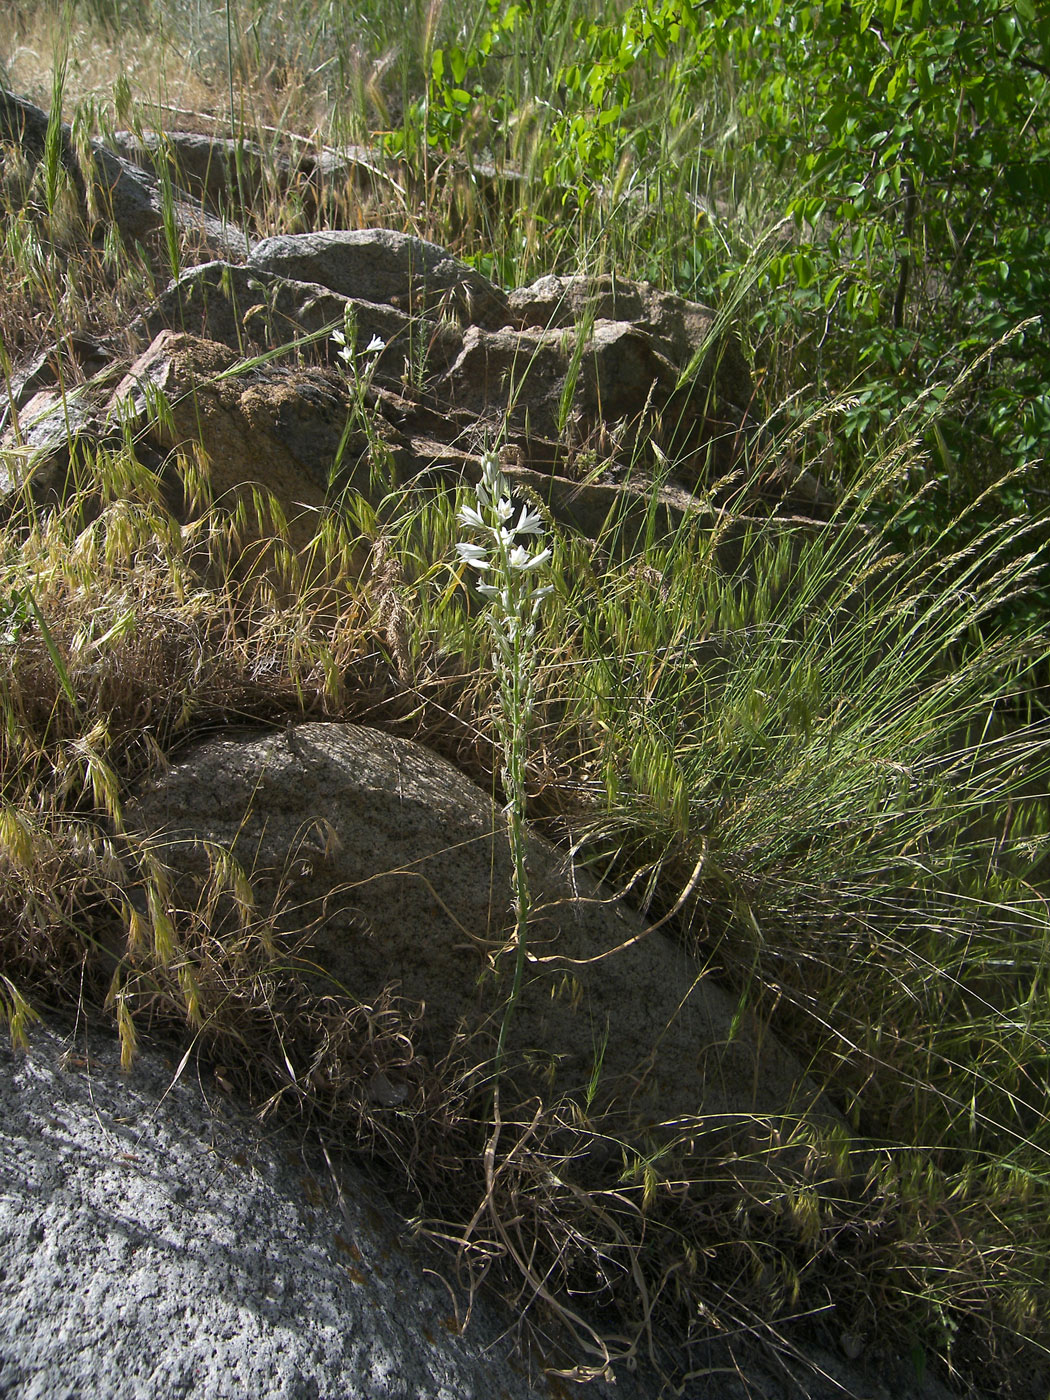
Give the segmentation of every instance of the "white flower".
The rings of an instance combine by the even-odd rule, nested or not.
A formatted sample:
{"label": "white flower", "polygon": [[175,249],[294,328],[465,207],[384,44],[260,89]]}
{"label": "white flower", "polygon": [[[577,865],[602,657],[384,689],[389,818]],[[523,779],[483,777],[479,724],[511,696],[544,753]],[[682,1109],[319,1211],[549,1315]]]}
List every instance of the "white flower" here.
{"label": "white flower", "polygon": [[[339,348],[338,357],[353,368],[355,361],[355,355],[352,342],[348,342],[346,334],[338,329],[331,333],[331,339]],[[363,353],[367,355],[377,355],[386,349],[386,343],[379,335],[373,335]]]}
{"label": "white flower", "polygon": [[547,562],[551,557],[551,550],[546,548],[534,555],[530,555],[527,549],[520,545],[513,548],[508,557],[508,563],[511,568],[523,571],[535,570]]}
{"label": "white flower", "polygon": [[469,542],[458,542],[455,548],[463,561],[479,571],[487,570],[491,567],[485,547]]}
{"label": "white flower", "polygon": [[[522,829],[526,807],[524,775],[528,733],[535,703],[536,623],[542,602],[552,591],[551,586],[539,586],[539,571],[551,558],[551,549],[543,546],[541,516],[523,504],[517,513],[510,488],[493,452],[483,454],[481,476],[475,487],[476,505],[463,505],[456,514],[458,523],[478,532],[485,543],[456,542],[459,559],[486,577],[475,584],[477,592],[490,605],[483,614],[491,645],[491,663],[501,702],[495,727],[503,749],[502,779],[507,797],[506,811],[517,818],[509,824],[513,871],[512,882],[517,920],[517,956],[514,985],[501,1030],[495,1066],[498,1080],[504,1031],[520,985],[526,952],[528,896]],[[514,541],[517,535],[541,536],[535,553]]]}
{"label": "white flower", "polygon": [[[535,637],[535,623],[542,601],[551,594],[551,587],[539,587],[538,573],[552,558],[551,548],[542,546],[543,522],[538,511],[516,503],[494,453],[483,456],[481,478],[475,486],[476,504],[463,504],[457,512],[458,524],[480,533],[484,543],[457,542],[458,559],[487,578],[476,585],[479,594],[494,606],[489,616],[489,628],[498,653],[516,666],[516,648]],[[539,537],[540,545],[532,552],[516,538],[521,535]]]}
{"label": "white flower", "polygon": [[539,535],[542,531],[542,519],[538,512],[532,511],[524,504],[518,520],[511,530],[512,535],[525,533]]}
{"label": "white flower", "polygon": [[353,357],[351,349],[348,346],[344,333],[338,330],[334,330],[331,335],[331,340],[340,347],[338,353],[338,357],[348,364],[352,364]]}

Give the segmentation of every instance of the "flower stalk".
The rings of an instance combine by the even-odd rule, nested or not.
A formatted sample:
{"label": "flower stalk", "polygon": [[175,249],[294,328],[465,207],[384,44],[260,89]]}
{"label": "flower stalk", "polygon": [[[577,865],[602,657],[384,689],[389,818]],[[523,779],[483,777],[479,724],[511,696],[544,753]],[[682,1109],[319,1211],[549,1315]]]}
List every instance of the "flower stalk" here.
{"label": "flower stalk", "polygon": [[492,646],[492,659],[501,704],[497,725],[502,751],[501,775],[506,801],[504,808],[512,866],[513,946],[515,950],[514,978],[499,1034],[496,1056],[496,1080],[502,1067],[508,1027],[520,991],[527,954],[527,928],[530,909],[525,830],[527,741],[533,713],[536,627],[544,599],[553,591],[543,580],[552,550],[543,544],[543,524],[540,515],[523,504],[517,511],[495,454],[489,451],[483,456],[482,475],[476,489],[476,506],[465,505],[458,514],[458,521],[481,539],[456,543],[459,559],[478,575],[477,591],[489,604],[484,615]]}

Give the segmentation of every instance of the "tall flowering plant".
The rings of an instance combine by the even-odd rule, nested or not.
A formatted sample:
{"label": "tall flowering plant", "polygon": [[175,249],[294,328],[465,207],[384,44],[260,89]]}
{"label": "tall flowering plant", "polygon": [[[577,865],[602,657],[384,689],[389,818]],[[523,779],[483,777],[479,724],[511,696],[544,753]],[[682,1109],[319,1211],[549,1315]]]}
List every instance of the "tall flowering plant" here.
{"label": "tall flowering plant", "polygon": [[476,488],[476,505],[464,505],[456,518],[477,537],[456,544],[460,559],[479,576],[476,589],[487,602],[484,618],[492,643],[492,658],[500,702],[498,729],[502,750],[501,777],[506,798],[505,811],[512,865],[515,965],[513,982],[497,1043],[496,1072],[501,1068],[508,1025],[520,989],[527,953],[527,926],[530,904],[525,855],[526,843],[525,820],[527,739],[533,713],[536,627],[542,604],[553,589],[543,582],[552,551],[544,545],[541,515],[524,505],[517,509],[495,453],[487,452],[483,458],[481,479]]}
{"label": "tall flowering plant", "polygon": [[370,488],[389,490],[393,480],[390,450],[377,428],[375,412],[370,408],[369,395],[381,355],[388,348],[380,336],[373,335],[363,350],[359,349],[357,319],[352,304],[348,304],[344,313],[344,328],[332,332],[331,339],[338,348],[337,356],[346,366],[350,396],[350,412],[336,461],[341,457],[352,427],[364,432],[369,448]]}

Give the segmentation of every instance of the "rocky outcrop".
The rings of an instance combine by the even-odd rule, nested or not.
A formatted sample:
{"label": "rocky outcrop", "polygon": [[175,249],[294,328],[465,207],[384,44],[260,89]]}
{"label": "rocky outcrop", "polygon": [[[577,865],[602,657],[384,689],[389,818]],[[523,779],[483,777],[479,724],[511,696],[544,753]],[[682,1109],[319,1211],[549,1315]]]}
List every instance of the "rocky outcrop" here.
{"label": "rocky outcrop", "polygon": [[[508,293],[444,249],[394,229],[335,229],[266,238],[251,248],[241,231],[219,218],[237,182],[246,201],[265,186],[271,166],[282,188],[303,180],[319,199],[327,181],[393,178],[367,151],[269,154],[247,143],[181,133],[92,141],[86,163],[75,151],[69,127],[58,126],[59,154],[88,222],[112,220],[128,239],[141,239],[169,220],[217,259],[188,267],[130,328],[129,337],[155,370],[163,331],[185,333],[233,350],[246,363],[223,365],[223,377],[253,373],[258,356],[266,356],[269,379],[333,362],[332,331],[353,323],[359,351],[381,340],[384,348],[369,374],[367,408],[390,447],[398,484],[426,475],[433,485],[475,475],[482,440],[502,445],[506,467],[538,476],[521,478],[569,525],[599,532],[610,516],[646,518],[633,504],[656,493],[671,529],[691,509],[704,509],[706,486],[729,470],[756,431],[748,418],[754,385],[739,347],[712,309],[651,287],[610,277],[551,276]],[[133,366],[124,346],[92,344],[84,354],[74,334],[13,376],[0,425],[0,497],[55,502],[65,495],[72,437],[87,458],[95,444],[113,445],[128,427],[114,383]],[[42,160],[49,122],[46,112],[0,90],[0,138],[19,145],[31,170]],[[212,416],[222,442],[198,441],[205,460],[253,463],[252,481],[265,480],[269,453],[252,438],[243,454],[228,451],[239,430],[236,415],[229,426]],[[191,367],[184,354],[171,378],[175,392],[205,394],[214,352],[202,351],[200,367]],[[822,503],[819,488],[788,475],[772,484],[773,498],[811,511]],[[139,442],[152,469],[151,451],[162,446],[147,430]],[[308,470],[315,476],[332,465],[311,457]]]}
{"label": "rocky outcrop", "polygon": [[[217,260],[187,269],[131,329],[146,347],[136,361],[110,359],[96,343],[86,381],[62,392],[53,354],[14,382],[0,465],[0,485],[11,503],[26,490],[39,503],[60,501],[68,490],[71,439],[87,459],[96,443],[118,448],[129,441],[150,470],[172,472],[170,454],[190,449],[214,476],[207,499],[221,500],[231,485],[272,490],[286,518],[333,504],[348,480],[365,493],[411,482],[445,488],[477,479],[483,443],[499,442],[506,472],[545,501],[556,519],[595,538],[610,518],[673,528],[686,513],[710,508],[702,484],[739,442],[751,390],[747,367],[708,309],[639,284],[612,284],[608,279],[548,278],[508,296],[437,246],[386,229],[266,239],[245,266]],[[350,324],[356,341],[358,379],[337,359],[331,333]],[[675,451],[676,470],[669,477],[654,454],[661,441]],[[171,424],[145,411],[152,392],[154,405],[171,406]],[[648,509],[655,494],[664,518]]]}
{"label": "rocky outcrop", "polygon": [[[672,529],[688,509],[704,509],[706,486],[733,466],[756,431],[748,416],[754,387],[740,348],[712,309],[651,287],[610,277],[546,277],[507,293],[442,248],[393,229],[335,230],[268,238],[250,248],[242,233],[217,216],[237,178],[251,190],[264,184],[269,162],[287,183],[303,178],[310,188],[343,178],[392,178],[367,151],[272,156],[246,143],[181,133],[92,141],[86,170],[81,168],[68,126],[59,126],[59,151],[86,219],[112,220],[128,239],[141,239],[169,219],[221,259],[188,267],[129,330],[141,353],[164,331],[184,332],[228,347],[247,361],[266,354],[272,374],[333,360],[330,332],[353,320],[359,349],[378,339],[386,346],[371,378],[370,410],[393,431],[398,480],[474,475],[481,439],[502,444],[508,467],[538,474],[540,482],[525,478],[558,514],[572,500],[568,523],[599,529],[610,516],[631,516],[633,502],[656,492]],[[131,366],[96,343],[82,355],[73,335],[11,378],[10,400],[0,417],[0,497],[17,501],[26,485],[37,502],[61,499],[72,431],[89,457],[93,443],[113,441],[113,382]],[[0,138],[18,144],[32,169],[43,157],[48,114],[0,90]],[[818,512],[825,498],[813,478],[788,471],[767,480],[763,493],[787,507]],[[213,461],[220,455],[204,440],[202,453]],[[266,453],[249,456],[265,468]]]}
{"label": "rocky outcrop", "polygon": [[[138,239],[172,214],[211,255],[176,278],[117,343],[68,339],[14,375],[0,442],[0,496],[7,512],[62,505],[75,490],[85,515],[101,505],[101,450],[135,459],[114,490],[140,488],[167,528],[209,515],[238,547],[264,543],[233,582],[292,576],[288,556],[307,557],[320,525],[356,491],[374,505],[478,480],[482,450],[493,443],[515,488],[545,503],[557,523],[605,545],[611,517],[625,536],[713,512],[711,485],[749,441],[752,380],[741,352],[711,309],[650,287],[606,278],[550,277],[507,293],[444,249],[389,228],[268,238],[253,248],[204,206],[229,188],[232,150],[212,187],[213,145],[179,142],[178,170],[195,163],[194,196],[172,188],[160,146],[149,153],[163,176],[145,172],[96,142],[84,171],[63,128],[61,156],[82,203]],[[417,1302],[425,1346],[409,1327],[383,1332],[393,1293],[376,1287],[377,1315],[355,1311],[384,1245],[353,1243],[326,1254],[269,1164],[248,1182],[236,1173],[241,1146],[209,1158],[234,1196],[214,1219],[215,1186],[189,1133],[229,1140],[196,1099],[184,1119],[164,1117],[181,1102],[154,1061],[146,1060],[143,1100],[122,1097],[109,1051],[90,1049],[105,1075],[95,1082],[98,1136],[48,1048],[7,1075],[12,1105],[0,1125],[26,1174],[15,1215],[0,1213],[10,1257],[0,1277],[0,1389],[21,1396],[75,1393],[89,1374],[130,1376],[132,1394],[197,1385],[212,1394],[529,1394],[524,1376],[477,1372],[477,1353],[437,1336],[444,1324],[406,1264],[394,1289]],[[130,863],[148,846],[176,924],[209,915],[208,937],[221,950],[237,925],[238,909],[210,884],[218,858],[244,867],[259,921],[272,927],[279,954],[265,971],[297,1011],[299,991],[343,1016],[395,999],[411,1008],[412,1064],[435,1070],[466,1044],[481,1076],[492,1063],[507,996],[509,865],[500,807],[453,767],[421,746],[353,725],[301,724],[280,732],[226,729],[185,754],[126,803],[119,839]],[[590,1145],[571,1160],[579,1182],[619,1191],[626,1156],[666,1150],[693,1164],[777,1151],[802,1127],[843,1126],[784,1046],[714,983],[701,962],[617,901],[567,856],[534,834],[527,854],[534,899],[526,978],[511,1019],[501,1090],[505,1110],[555,1106]],[[0,93],[0,132],[39,161],[48,124],[44,112]],[[389,1068],[368,1081],[377,1111],[425,1115],[419,1076]],[[36,1093],[78,1124],[68,1140],[26,1107]],[[114,940],[92,955],[136,972],[136,949]],[[182,532],[192,567],[210,567],[189,528]],[[105,1319],[96,1347],[80,1342],[89,1317]],[[340,589],[364,561],[340,558]],[[151,1110],[132,1141],[119,1119],[146,1115]],[[349,364],[339,354],[333,331],[349,338]]]}

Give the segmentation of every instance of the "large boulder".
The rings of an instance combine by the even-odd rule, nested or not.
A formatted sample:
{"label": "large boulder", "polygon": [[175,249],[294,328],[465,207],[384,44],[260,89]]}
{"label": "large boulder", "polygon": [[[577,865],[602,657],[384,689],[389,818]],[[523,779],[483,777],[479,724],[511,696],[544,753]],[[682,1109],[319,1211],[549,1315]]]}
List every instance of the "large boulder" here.
{"label": "large boulder", "polygon": [[[155,1050],[140,1050],[132,1073],[121,1072],[119,1047],[102,1037],[66,1036],[37,1027],[27,1055],[0,1041],[0,1389],[7,1400],[205,1396],[228,1400],[254,1395],[271,1400],[443,1400],[500,1395],[517,1400],[549,1395],[546,1384],[515,1353],[511,1318],[490,1299],[468,1297],[441,1280],[438,1260],[410,1240],[402,1223],[359,1169],[306,1150],[289,1132],[265,1134],[219,1086]],[[587,1393],[596,1397],[656,1395],[621,1367],[615,1391],[600,1379]]]}
{"label": "large boulder", "polygon": [[[417,744],[357,725],[310,722],[278,733],[230,733],[214,737],[183,757],[125,808],[126,828],[178,875],[177,902],[187,911],[198,907],[218,847],[232,853],[249,876],[261,915],[273,913],[318,991],[375,1005],[388,987],[425,1008],[419,1050],[439,1061],[462,1032],[476,1038],[478,1055],[492,1055],[507,998],[511,862],[501,809],[450,763]],[[643,1140],[669,1122],[695,1121],[698,1136],[773,1120],[779,1130],[810,1114],[827,1123],[836,1119],[788,1050],[720,988],[697,959],[602,889],[565,854],[537,835],[529,836],[528,864],[534,912],[528,928],[528,969],[509,1027],[508,1050],[525,1092],[587,1104],[606,1126]]]}
{"label": "large boulder", "polygon": [[722,470],[736,451],[753,395],[753,382],[739,347],[710,308],[643,284],[600,278],[550,276],[506,295],[474,270],[434,245],[387,228],[281,236],[258,243],[243,268],[218,262],[189,269],[167,289],[134,329],[148,338],[173,325],[246,352],[310,340],[314,354],[332,355],[325,332],[339,327],[348,311],[356,322],[360,348],[377,336],[386,345],[374,382],[389,396],[378,407],[408,435],[436,440],[445,450],[462,441],[465,429],[512,443],[527,467],[572,475],[575,456],[600,461],[609,427],[618,424],[615,448],[607,452],[606,476],[643,473],[648,451],[637,449],[651,436],[678,460],[687,487],[706,476],[713,456]]}
{"label": "large boulder", "polygon": [[714,420],[710,381],[703,375],[682,382],[683,366],[667,359],[647,332],[629,321],[583,320],[573,331],[527,326],[490,332],[472,324],[465,332],[461,352],[440,385],[451,406],[474,416],[494,435],[505,433],[527,446],[534,438],[552,444],[593,442],[603,425],[622,424],[621,446],[637,443],[640,433],[658,434],[671,451],[701,454],[705,469]]}

